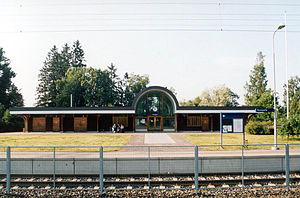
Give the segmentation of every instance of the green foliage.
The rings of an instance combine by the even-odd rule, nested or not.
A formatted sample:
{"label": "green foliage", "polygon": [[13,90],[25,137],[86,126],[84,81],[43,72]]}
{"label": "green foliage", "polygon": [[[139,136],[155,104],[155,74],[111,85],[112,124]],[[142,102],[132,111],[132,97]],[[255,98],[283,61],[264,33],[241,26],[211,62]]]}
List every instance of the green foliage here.
{"label": "green foliage", "polygon": [[149,82],[149,77],[132,74],[128,76],[127,72],[123,80],[118,76],[116,66],[112,64],[104,70],[96,69],[90,67],[86,67],[83,51],[79,41],[75,41],[71,49],[66,43],[60,52],[55,45],[49,52],[43,67],[40,71],[39,78],[39,84],[37,88],[37,106],[55,106],[66,107],[70,106],[70,97],[72,93],[73,102],[72,106],[80,107],[85,106],[129,106],[131,105],[136,94],[146,87]]}
{"label": "green foliage", "polygon": [[257,55],[257,63],[254,67],[249,76],[250,77],[249,82],[250,83],[246,82],[245,89],[246,89],[245,100],[245,104],[248,105],[253,106],[253,102],[254,104],[261,96],[261,95],[267,91],[266,89],[267,85],[267,76],[265,71],[264,62],[264,55],[260,51]]}
{"label": "green foliage", "polygon": [[[254,65],[253,70],[251,70],[249,77],[249,82],[246,82],[245,89],[246,89],[245,100],[245,104],[249,106],[257,106],[265,108],[273,108],[273,103],[274,97],[271,89],[267,89],[267,76],[265,71],[264,62],[264,56],[261,51],[257,55],[257,64]],[[251,117],[251,120],[254,121],[260,122],[273,120],[273,113],[261,113]],[[277,99],[276,97],[276,103],[278,104]]]}
{"label": "green foliage", "polygon": [[116,66],[112,65],[107,69],[103,71],[89,67],[81,67],[69,68],[67,72],[65,77],[57,81],[57,90],[59,90],[59,94],[56,99],[56,106],[70,106],[70,96],[72,93],[73,102],[73,106],[79,107],[86,106],[129,106],[131,105],[136,94],[146,87],[149,82],[149,78],[147,76],[143,76],[132,74],[129,77],[126,73],[123,81],[117,75],[117,71]]}
{"label": "green foliage", "polygon": [[[290,115],[295,115],[299,113],[300,111],[300,78],[297,76],[293,77],[290,77],[292,78],[288,81],[289,85],[289,105]],[[286,110],[287,104],[286,98],[287,92],[286,87],[287,87],[285,83],[284,88],[284,96],[283,100],[285,108]]]}
{"label": "green foliage", "polygon": [[85,102],[84,98],[87,87],[87,82],[89,81],[88,77],[89,78],[92,68],[88,68],[76,67],[74,68],[69,68],[67,72],[65,77],[61,80],[57,80],[57,90],[59,90],[60,95],[57,95],[56,102],[56,106],[70,106],[70,96],[72,93],[73,102],[73,106],[85,106]]}
{"label": "green foliage", "polygon": [[0,131],[15,131],[20,130],[21,126],[22,128],[22,123],[20,123],[21,118],[19,118],[10,114],[8,109],[11,107],[22,106],[23,106],[23,98],[16,86],[12,83],[12,79],[16,76],[15,74],[10,67],[10,60],[4,55],[5,53],[3,49],[4,48],[0,48]]}
{"label": "green foliage", "polygon": [[124,77],[124,94],[123,105],[126,106],[131,106],[134,99],[137,94],[146,87],[149,83],[149,76],[147,75],[137,75],[133,73],[132,73],[129,75],[126,73]]}
{"label": "green foliage", "polygon": [[84,67],[87,65],[83,63],[86,61],[85,60],[84,55],[85,54],[83,50],[79,41],[78,40],[74,42],[71,52],[71,66],[74,67]]}
{"label": "green foliage", "polygon": [[286,118],[285,117],[280,120],[281,126],[281,128],[279,130],[280,135],[285,136],[287,136],[287,138],[291,137],[296,136],[298,137],[300,134],[300,114],[291,114],[288,119]]}
{"label": "green foliage", "polygon": [[58,87],[57,82],[63,78],[64,78],[68,69],[74,67],[85,67],[84,60],[84,53],[80,45],[79,41],[76,41],[71,49],[66,43],[63,48],[59,53],[59,51],[55,44],[48,54],[44,63],[44,65],[40,71],[39,78],[39,84],[37,88],[37,106],[56,106],[56,99],[60,93]]}
{"label": "green foliage", "polygon": [[245,129],[245,131],[250,134],[257,135],[267,135],[272,134],[272,132],[269,128],[268,130],[268,126],[271,126],[272,122],[270,121],[266,122],[266,121],[263,122],[259,121],[255,121],[251,120],[246,124]]}
{"label": "green foliage", "polygon": [[186,102],[181,102],[180,104],[184,106],[238,106],[238,102],[239,96],[235,93],[229,88],[224,85],[220,85],[222,86],[215,87],[211,89],[207,89],[203,91],[202,91],[201,95],[197,97],[193,100],[189,100]]}

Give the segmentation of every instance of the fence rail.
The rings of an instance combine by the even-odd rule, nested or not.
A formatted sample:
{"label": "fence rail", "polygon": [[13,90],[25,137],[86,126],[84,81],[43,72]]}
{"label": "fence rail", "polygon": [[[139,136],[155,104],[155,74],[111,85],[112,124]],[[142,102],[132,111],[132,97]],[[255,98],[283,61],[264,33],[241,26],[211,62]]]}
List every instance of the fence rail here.
{"label": "fence rail", "polygon": [[[193,189],[197,194],[201,189],[220,188],[250,188],[245,183],[245,168],[251,169],[251,164],[256,165],[256,159],[245,158],[245,154],[251,151],[247,150],[253,146],[272,146],[272,144],[253,144],[249,145],[223,145],[223,147],[239,147],[240,154],[233,162],[227,162],[226,158],[201,160],[202,155],[205,147],[215,147],[219,145],[178,146],[102,146],[98,147],[94,146],[76,147],[66,146],[52,147],[32,147],[28,146],[24,147],[17,146],[7,147],[0,147],[0,151],[6,154],[1,156],[3,163],[0,164],[0,169],[5,170],[6,182],[5,190],[8,195],[12,189],[11,186],[12,181],[11,178],[15,173],[16,167],[11,164],[19,158],[13,156],[17,152],[25,152],[19,149],[30,149],[34,157],[35,160],[41,159],[36,166],[38,170],[45,167],[52,171],[52,187],[46,190],[62,190],[57,187],[58,180],[57,175],[66,174],[71,174],[68,172],[62,172],[68,167],[73,167],[72,175],[78,171],[92,170],[98,174],[97,180],[99,193],[102,194],[104,190],[151,190],[160,188],[153,188],[152,177],[161,173],[170,174],[168,170],[176,170],[183,173],[189,169],[193,172],[193,185],[190,187],[172,187],[167,189],[173,190],[176,189]],[[203,168],[208,168],[207,172],[211,171],[209,165],[212,164],[219,166],[221,172],[226,173],[227,169],[221,166],[231,166],[234,162],[241,166],[235,167],[241,176],[241,185],[237,186],[225,186],[220,187],[214,186],[202,186],[199,183],[199,176],[201,176]],[[141,189],[127,188],[110,188],[105,185],[105,180],[110,173],[111,167],[114,167],[116,173],[128,173],[133,170],[137,174],[147,175],[147,187]],[[290,180],[291,164],[290,162],[291,158],[290,150],[291,146],[300,146],[300,144],[278,144],[278,146],[284,146],[284,150],[278,151],[285,158],[271,158],[276,163],[281,163],[285,173],[285,187],[288,192],[291,186],[297,186],[297,184],[291,184]],[[80,154],[79,158],[87,154],[81,161],[75,161],[71,162],[66,159],[70,156],[66,155],[67,149],[71,149],[69,151],[74,154],[72,158],[76,158]],[[84,148],[94,148],[92,152],[76,152],[76,149],[79,150]],[[22,188],[18,190],[41,190],[41,188]],[[183,158],[182,156],[178,157],[178,153],[187,154],[194,154]],[[126,153],[126,161],[119,158],[122,153]],[[32,152],[35,148],[38,151],[42,148],[48,151],[35,152]],[[156,153],[167,153],[162,157],[157,157]],[[80,190],[95,190],[95,188],[80,188]],[[20,163],[25,167],[26,162],[25,158]],[[263,185],[262,187],[274,187],[274,185]],[[34,168],[34,160],[32,160],[32,172]],[[221,164],[213,161],[220,160]],[[115,151],[111,151],[112,148],[116,148]],[[77,190],[75,189],[63,189],[66,190]],[[266,166],[271,166],[271,164],[266,164]],[[275,185],[281,187],[284,185]],[[92,158],[92,161],[88,161]],[[77,165],[75,168],[75,162]]]}

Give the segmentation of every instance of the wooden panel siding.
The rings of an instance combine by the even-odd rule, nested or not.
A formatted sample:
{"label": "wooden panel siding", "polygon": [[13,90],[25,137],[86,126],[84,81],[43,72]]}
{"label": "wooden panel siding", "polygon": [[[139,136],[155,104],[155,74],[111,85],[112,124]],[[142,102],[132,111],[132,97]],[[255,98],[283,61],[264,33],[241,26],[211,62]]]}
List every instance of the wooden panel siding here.
{"label": "wooden panel siding", "polygon": [[58,117],[53,117],[53,129],[51,130],[56,131],[60,131],[60,118]]}
{"label": "wooden panel siding", "polygon": [[206,131],[209,130],[209,117],[205,116],[203,116],[202,119],[202,125],[201,123],[202,127],[202,130]]}
{"label": "wooden panel siding", "polygon": [[74,131],[87,131],[87,117],[74,117]]}
{"label": "wooden panel siding", "polygon": [[46,118],[44,117],[33,117],[32,126],[32,131],[46,131]]}

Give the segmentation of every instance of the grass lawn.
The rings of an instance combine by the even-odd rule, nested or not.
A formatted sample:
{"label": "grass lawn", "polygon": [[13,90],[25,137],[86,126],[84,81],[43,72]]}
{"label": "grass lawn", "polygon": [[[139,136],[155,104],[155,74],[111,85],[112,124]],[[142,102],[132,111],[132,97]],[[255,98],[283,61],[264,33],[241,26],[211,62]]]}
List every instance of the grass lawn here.
{"label": "grass lawn", "polygon": [[[198,145],[219,145],[220,143],[220,134],[214,133],[207,133],[203,134],[182,134],[181,136],[193,143],[193,144]],[[256,135],[246,134],[245,138],[248,142],[248,144],[273,144],[274,142],[274,136],[272,135]],[[242,144],[242,137],[244,135],[237,133],[239,134],[223,134],[223,145],[226,145]],[[300,143],[300,138],[289,138],[289,141],[288,139],[284,137],[278,136],[277,140],[278,144],[295,143]],[[227,147],[225,146],[223,149],[218,146],[214,147],[206,147],[203,149],[208,150],[231,150],[240,149],[240,147]],[[248,146],[248,149],[271,149],[271,146]],[[294,147],[300,148],[300,146],[291,146],[291,148],[296,148]],[[285,146],[280,146],[278,147],[282,148]]]}
{"label": "grass lawn", "polygon": [[[71,133],[69,134],[32,134],[10,135],[0,135],[0,146],[121,146],[126,145],[129,141],[133,135],[113,134],[77,134]],[[56,151],[98,151],[98,148],[57,148]],[[53,149],[45,148],[12,148],[15,152],[16,150],[21,151],[50,151]],[[104,151],[115,151],[121,149],[117,147],[115,148],[104,148]]]}

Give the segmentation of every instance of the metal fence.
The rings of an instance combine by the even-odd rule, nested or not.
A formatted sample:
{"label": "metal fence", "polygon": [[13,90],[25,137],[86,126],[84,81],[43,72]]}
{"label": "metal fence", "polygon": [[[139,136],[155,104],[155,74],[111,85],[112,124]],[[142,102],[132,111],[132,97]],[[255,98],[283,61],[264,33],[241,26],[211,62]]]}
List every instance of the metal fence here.
{"label": "metal fence", "polygon": [[[220,147],[216,145],[180,146],[105,146],[97,147],[93,146],[79,147],[0,147],[0,174],[5,177],[6,183],[0,190],[6,190],[7,193],[15,189],[11,186],[12,176],[20,174],[45,175],[51,176],[52,185],[44,188],[18,188],[18,190],[76,190],[76,188],[57,188],[56,182],[60,179],[56,176],[65,174],[72,175],[82,175],[86,174],[97,175],[98,186],[91,188],[80,188],[80,190],[98,190],[101,195],[105,191],[128,190],[156,190],[193,189],[197,193],[204,189],[228,188],[275,187],[286,187],[287,192],[291,187],[300,186],[296,183],[290,184],[291,167],[293,172],[300,171],[300,144],[277,144],[281,148],[278,152],[270,150],[272,144],[252,144],[250,145],[223,145],[223,151],[215,151],[211,148]],[[258,170],[262,172],[284,170],[285,183],[278,185],[247,186],[245,183],[245,173],[250,172],[255,172]],[[241,184],[237,186],[200,186],[199,181],[202,173],[228,173],[233,171],[240,174]],[[151,183],[156,180],[159,175],[171,175],[175,173],[180,174],[192,173],[191,178],[193,182],[193,186],[187,187],[182,186],[160,187],[155,186]],[[124,175],[129,177],[136,174],[141,175],[148,184],[140,189],[133,186],[119,188],[106,185],[108,178],[112,175]],[[257,153],[255,153],[258,145],[264,152],[264,156],[269,156],[269,158],[263,157],[257,158]]]}

